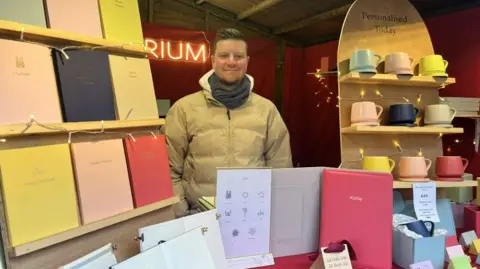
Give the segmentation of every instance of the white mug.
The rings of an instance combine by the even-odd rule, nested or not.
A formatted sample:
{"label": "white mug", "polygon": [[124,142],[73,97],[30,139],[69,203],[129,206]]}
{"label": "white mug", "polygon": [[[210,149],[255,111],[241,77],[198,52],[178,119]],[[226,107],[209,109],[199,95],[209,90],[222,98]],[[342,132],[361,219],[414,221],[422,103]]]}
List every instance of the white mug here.
{"label": "white mug", "polygon": [[448,105],[446,104],[436,104],[434,105],[430,105],[426,106],[425,111],[424,123],[427,125],[436,124],[450,124],[453,120],[456,114],[456,110]]}

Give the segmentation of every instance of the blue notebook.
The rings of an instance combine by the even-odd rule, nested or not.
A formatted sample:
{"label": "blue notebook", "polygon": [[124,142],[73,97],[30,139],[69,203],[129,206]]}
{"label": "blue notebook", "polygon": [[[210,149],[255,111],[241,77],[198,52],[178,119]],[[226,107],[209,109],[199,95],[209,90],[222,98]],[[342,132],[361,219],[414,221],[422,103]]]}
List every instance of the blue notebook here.
{"label": "blue notebook", "polygon": [[113,91],[108,54],[108,52],[102,51],[80,50],[66,51],[70,59],[65,59],[63,55],[56,51],[54,52],[55,65],[57,76],[57,82],[61,97],[64,120],[66,122],[98,121],[105,120],[116,120]]}

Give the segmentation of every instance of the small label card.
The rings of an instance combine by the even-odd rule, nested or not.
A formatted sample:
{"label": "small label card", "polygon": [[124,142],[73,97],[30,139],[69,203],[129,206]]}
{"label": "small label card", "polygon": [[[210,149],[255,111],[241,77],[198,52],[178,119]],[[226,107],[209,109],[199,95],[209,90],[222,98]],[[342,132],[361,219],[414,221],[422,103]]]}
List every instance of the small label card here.
{"label": "small label card", "polygon": [[460,245],[456,245],[456,246],[447,247],[446,250],[448,258],[448,262],[449,261],[455,257],[462,256],[466,255],[465,254],[462,247]]}
{"label": "small label card", "polygon": [[440,220],[437,212],[436,203],[436,184],[433,182],[426,183],[413,183],[413,189],[414,199],[413,197],[414,204],[414,208],[417,219],[427,221],[440,222]]}
{"label": "small label card", "polygon": [[353,269],[347,246],[347,245],[344,244],[344,250],[341,252],[331,252],[327,253],[324,251],[327,247],[321,248],[321,251],[325,269]]}
{"label": "small label card", "polygon": [[426,260],[428,261],[425,261],[409,265],[410,269],[434,269],[432,262],[430,260]]}

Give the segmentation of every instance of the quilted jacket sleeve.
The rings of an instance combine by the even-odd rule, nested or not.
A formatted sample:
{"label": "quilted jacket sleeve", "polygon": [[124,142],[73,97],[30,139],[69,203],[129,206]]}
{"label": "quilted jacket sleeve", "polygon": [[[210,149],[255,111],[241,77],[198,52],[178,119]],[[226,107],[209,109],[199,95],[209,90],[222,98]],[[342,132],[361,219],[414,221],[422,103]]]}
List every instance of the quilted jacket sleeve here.
{"label": "quilted jacket sleeve", "polygon": [[166,122],[163,129],[167,143],[170,171],[175,195],[179,196],[180,202],[174,205],[173,207],[176,217],[185,216],[188,212],[188,204],[185,198],[185,193],[182,176],[183,176],[184,163],[188,149],[188,139],[186,121],[185,112],[178,101],[170,108],[166,118]]}
{"label": "quilted jacket sleeve", "polygon": [[265,158],[267,167],[276,168],[288,168],[292,167],[292,159],[290,143],[290,138],[288,130],[279,112],[272,102],[272,108],[270,111],[268,119],[267,133]]}

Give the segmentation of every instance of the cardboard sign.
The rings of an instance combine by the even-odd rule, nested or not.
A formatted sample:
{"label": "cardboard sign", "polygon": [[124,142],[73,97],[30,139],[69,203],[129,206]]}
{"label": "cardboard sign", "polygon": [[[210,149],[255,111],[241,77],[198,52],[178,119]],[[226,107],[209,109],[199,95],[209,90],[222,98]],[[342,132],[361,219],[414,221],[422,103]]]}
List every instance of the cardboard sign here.
{"label": "cardboard sign", "polygon": [[353,269],[350,258],[347,246],[348,245],[344,244],[344,250],[341,252],[334,252],[326,253],[325,250],[327,248],[321,248],[321,251],[323,260],[324,268],[327,269]]}

